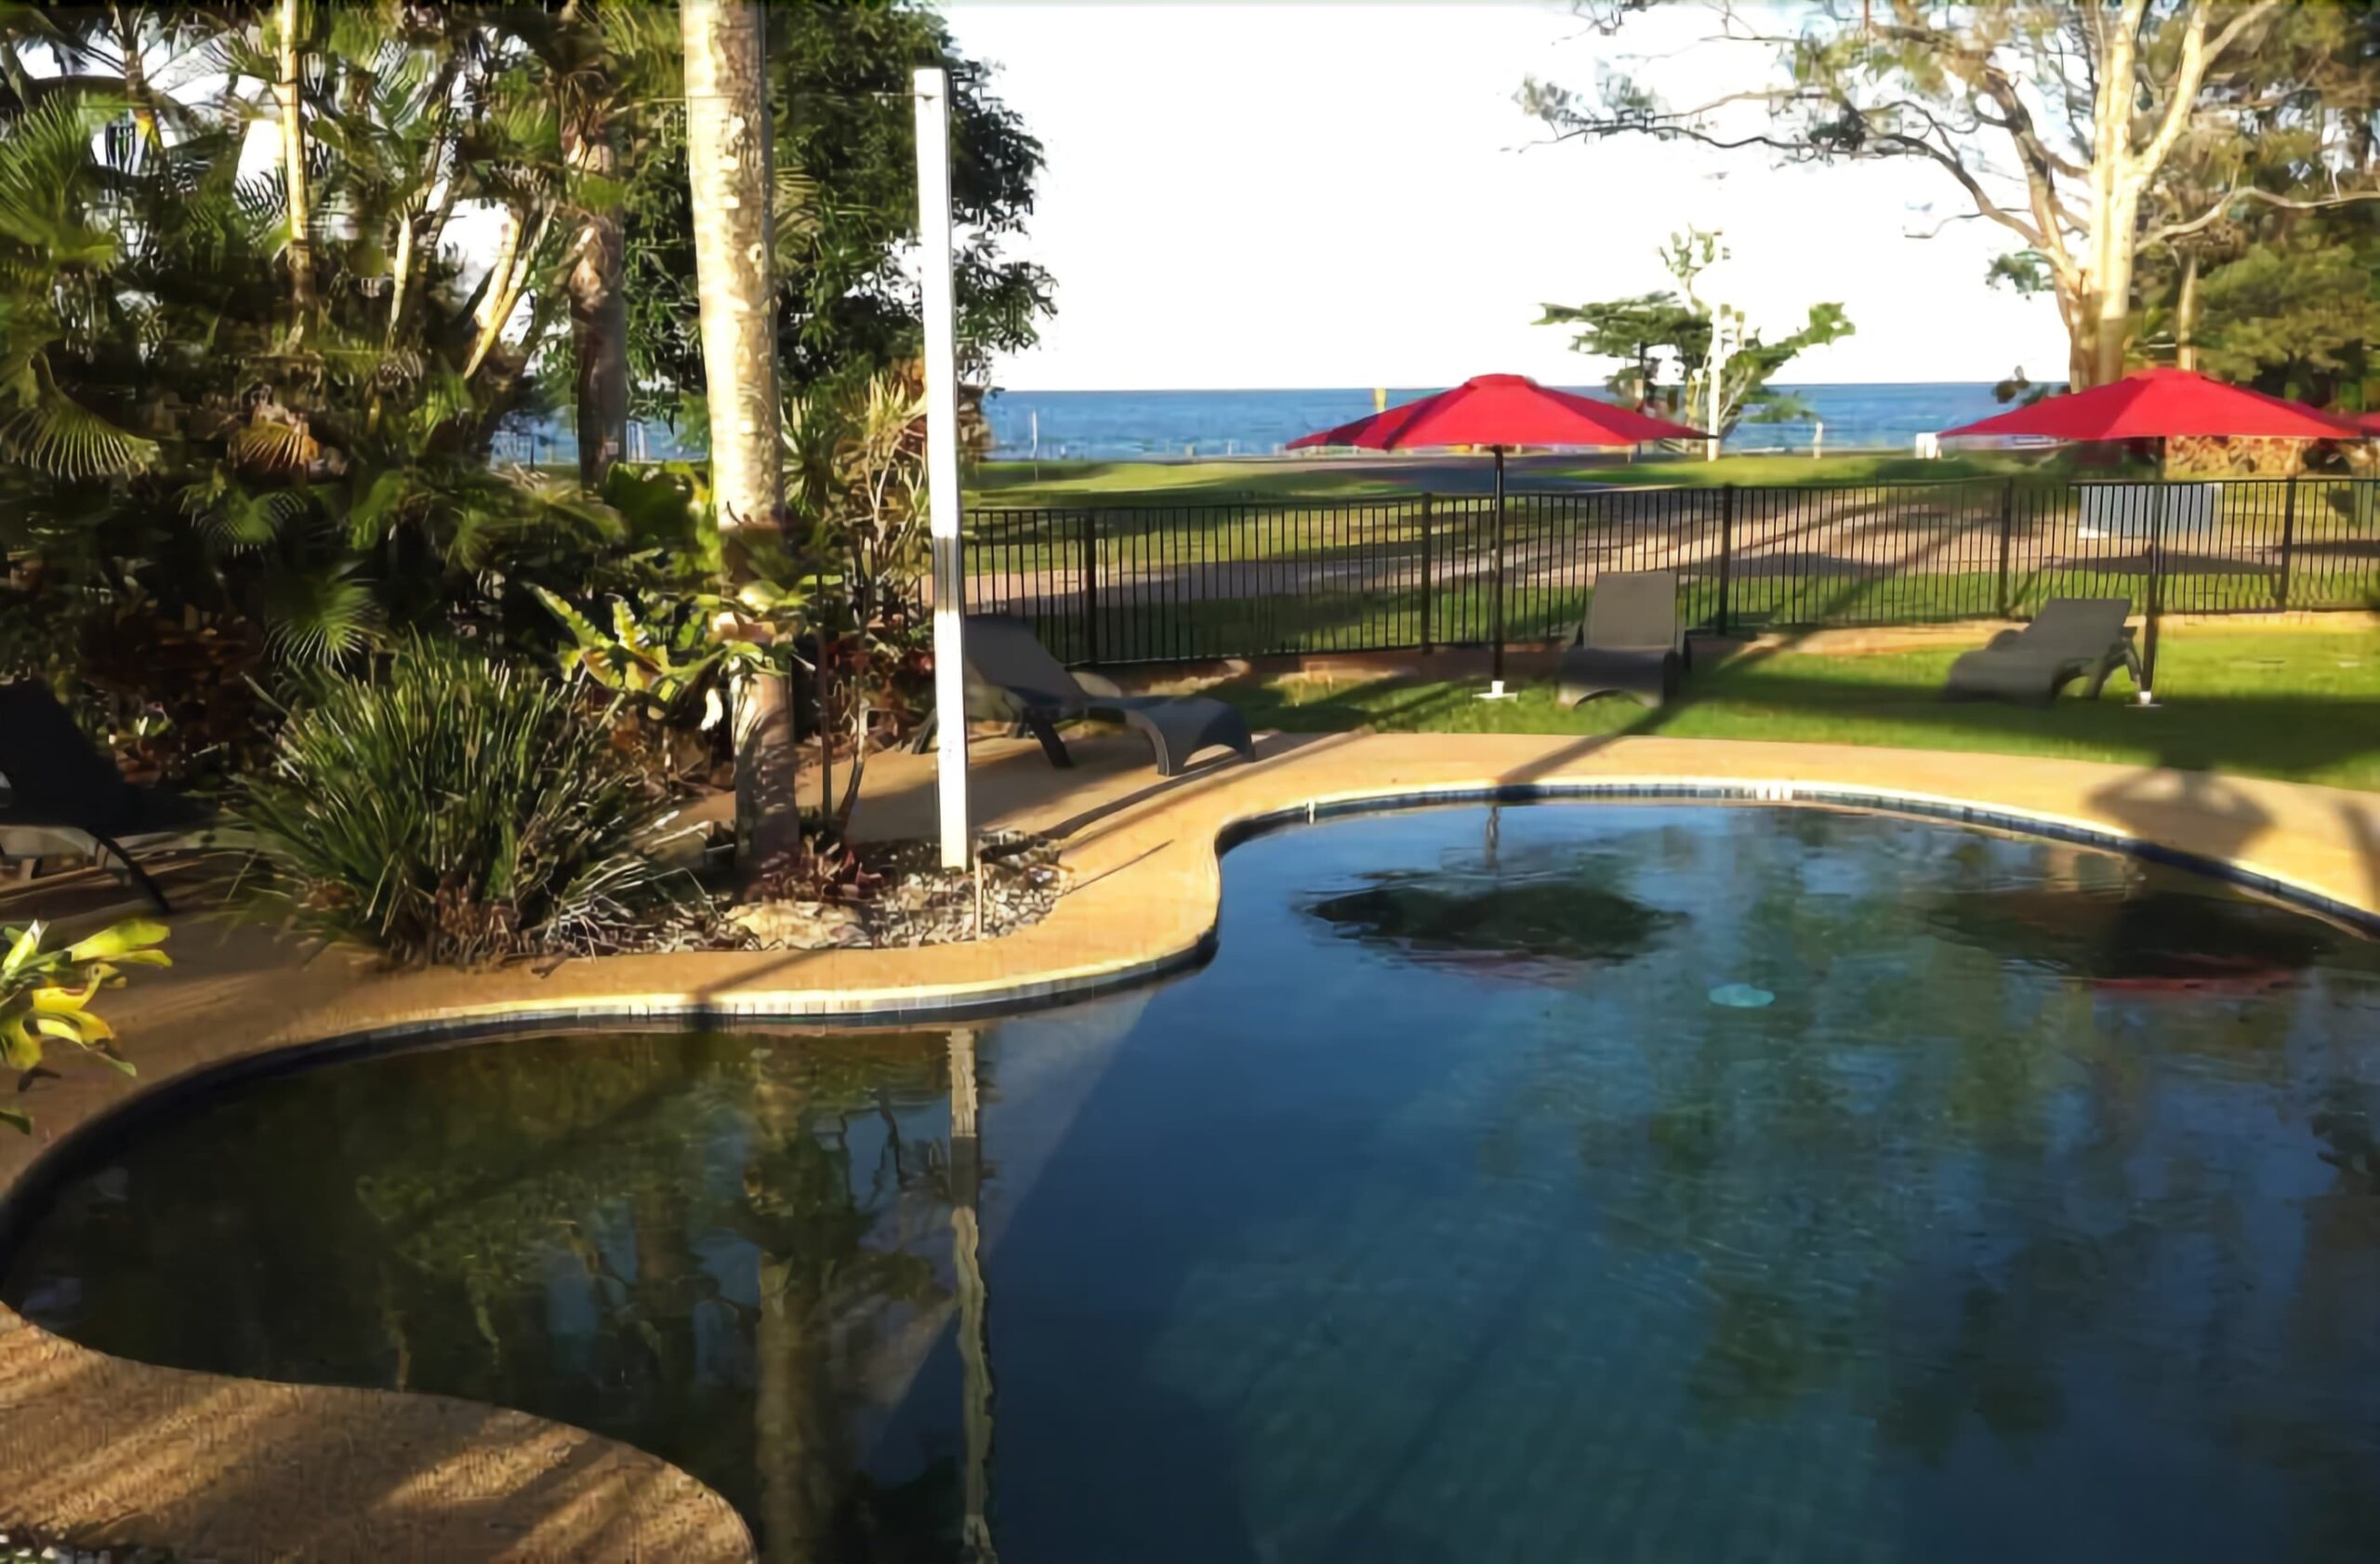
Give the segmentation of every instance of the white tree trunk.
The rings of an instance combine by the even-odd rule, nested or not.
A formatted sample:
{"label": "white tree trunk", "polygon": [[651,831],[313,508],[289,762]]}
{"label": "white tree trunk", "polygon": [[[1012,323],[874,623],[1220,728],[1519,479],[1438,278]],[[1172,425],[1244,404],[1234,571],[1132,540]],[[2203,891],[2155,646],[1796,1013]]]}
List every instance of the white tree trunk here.
{"label": "white tree trunk", "polygon": [[2193,250],[2183,255],[2175,310],[2176,367],[2193,372],[2199,368],[2199,351],[2196,338],[2201,257]]}
{"label": "white tree trunk", "polygon": [[689,166],[710,428],[711,485],[723,529],[777,525],[781,493],[770,222],[771,146],[765,88],[762,8],[752,0],[686,0],[681,8],[685,55]]}
{"label": "white tree trunk", "polygon": [[[782,481],[771,251],[771,123],[767,106],[763,8],[752,0],[685,0],[681,8],[688,122],[688,157],[708,413],[711,492],[732,573],[743,569],[739,534],[781,525]],[[765,874],[790,862],[800,847],[792,723],[782,679],[758,676],[746,682],[734,713],[739,842],[747,873]]]}

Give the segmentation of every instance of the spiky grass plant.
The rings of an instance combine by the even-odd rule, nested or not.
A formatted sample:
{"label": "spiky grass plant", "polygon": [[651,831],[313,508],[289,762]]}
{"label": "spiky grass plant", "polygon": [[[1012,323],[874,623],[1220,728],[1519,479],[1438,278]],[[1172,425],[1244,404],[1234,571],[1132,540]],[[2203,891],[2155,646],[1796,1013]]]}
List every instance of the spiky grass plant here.
{"label": "spiky grass plant", "polygon": [[591,704],[586,685],[484,657],[452,643],[407,638],[368,675],[316,677],[278,737],[267,766],[242,788],[231,809],[258,854],[252,896],[315,933],[372,946],[398,963],[480,964],[514,955],[594,952],[630,943],[637,929],[694,890],[685,876],[659,868],[640,847],[667,807],[648,794],[633,761],[611,743],[606,709]]}

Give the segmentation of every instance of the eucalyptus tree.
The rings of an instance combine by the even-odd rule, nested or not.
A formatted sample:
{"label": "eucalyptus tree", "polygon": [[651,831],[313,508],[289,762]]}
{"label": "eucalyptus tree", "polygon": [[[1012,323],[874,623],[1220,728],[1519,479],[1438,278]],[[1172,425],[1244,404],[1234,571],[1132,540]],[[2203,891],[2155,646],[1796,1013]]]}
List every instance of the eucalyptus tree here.
{"label": "eucalyptus tree", "polygon": [[[1764,81],[1675,107],[1627,74],[1608,75],[1594,97],[1533,78],[1523,86],[1522,104],[1563,139],[1636,135],[1765,151],[1788,163],[1901,159],[1934,165],[1967,206],[1949,220],[1986,220],[2014,235],[2020,245],[1994,270],[2004,278],[2054,292],[2069,340],[2069,383],[2081,389],[2122,375],[2133,327],[2137,258],[2249,205],[2303,213],[2380,197],[2380,181],[2342,155],[2344,142],[2317,145],[2308,155],[2334,177],[2318,190],[2278,190],[2252,182],[2225,182],[2202,210],[2158,214],[2159,181],[2182,147],[2254,134],[2259,115],[2280,109],[2291,83],[2266,83],[2259,60],[2318,58],[2348,8],[2187,0],[1826,0],[1801,14],[1713,0],[1709,42],[1767,53],[1771,71]],[[1580,10],[1606,32],[1618,32],[1651,0],[1588,0]],[[2320,135],[2361,134],[2339,124]]]}

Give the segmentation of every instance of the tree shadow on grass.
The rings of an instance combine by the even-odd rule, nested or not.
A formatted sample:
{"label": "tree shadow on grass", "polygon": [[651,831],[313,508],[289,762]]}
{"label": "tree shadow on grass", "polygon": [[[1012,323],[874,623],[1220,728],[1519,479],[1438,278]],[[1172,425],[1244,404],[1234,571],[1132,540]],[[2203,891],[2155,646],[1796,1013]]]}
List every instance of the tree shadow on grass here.
{"label": "tree shadow on grass", "polygon": [[[1788,645],[1744,652],[1688,677],[1682,698],[1650,710],[1605,700],[1567,712],[1541,708],[1542,692],[1527,691],[1521,709],[1484,714],[1466,687],[1392,678],[1346,686],[1314,700],[1292,703],[1270,689],[1244,684],[1223,691],[1264,724],[1296,732],[1374,728],[1465,731],[1484,728],[1577,735],[1577,739],[1506,779],[1531,782],[1620,738],[1655,736],[1832,743],[2091,760],[2137,767],[2089,797],[2093,811],[2135,836],[2172,843],[2210,858],[2241,860],[2278,825],[2268,805],[2231,776],[2255,775],[2380,788],[2380,698],[2277,691],[2191,691],[2183,679],[2162,681],[2165,704],[2142,710],[2120,689],[2088,701],[2070,694],[2046,707],[1947,701],[1937,683],[1844,672],[1827,676],[1792,670]],[[2380,800],[2342,802],[2342,834],[2360,858],[2370,896],[2380,903]]]}

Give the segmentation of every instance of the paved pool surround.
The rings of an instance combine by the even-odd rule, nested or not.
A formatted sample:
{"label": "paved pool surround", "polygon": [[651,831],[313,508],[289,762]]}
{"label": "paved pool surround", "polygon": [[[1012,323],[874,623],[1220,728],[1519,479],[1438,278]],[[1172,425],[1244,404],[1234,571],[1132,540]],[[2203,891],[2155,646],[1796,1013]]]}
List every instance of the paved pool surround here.
{"label": "paved pool surround", "polygon": [[[2204,774],[1999,755],[1642,737],[1426,735],[1268,736],[1255,763],[1214,762],[1171,781],[1156,778],[1138,740],[1110,734],[1075,739],[1076,768],[1055,772],[1028,740],[978,742],[973,771],[978,825],[1043,831],[1061,841],[1071,887],[1044,922],[996,941],[905,950],[673,954],[527,962],[482,973],[380,971],[363,954],[306,945],[258,925],[189,914],[174,919],[173,971],[139,974],[107,1006],[141,1073],[135,1080],[74,1063],[25,1095],[37,1133],[0,1139],[0,1191],[29,1190],[49,1148],[94,1117],[122,1109],[170,1111],[178,1093],[224,1072],[284,1068],[319,1057],[486,1031],[598,1024],[747,1026],[763,1021],[890,1022],[965,1018],[1131,984],[1201,961],[1213,940],[1223,851],[1250,833],[1350,811],[1464,800],[1653,797],[1869,806],[2054,836],[2199,867],[2370,931],[2380,931],[2380,795]],[[447,1398],[237,1380],[130,1363],[75,1347],[0,1309],[0,1529],[37,1528],[89,1546],[146,1542],[219,1560],[368,1557],[376,1559],[580,1558],[750,1559],[750,1535],[725,1502],[666,1462],[581,1430]],[[932,757],[887,755],[871,762],[856,831],[875,839],[930,833],[936,812]]]}

